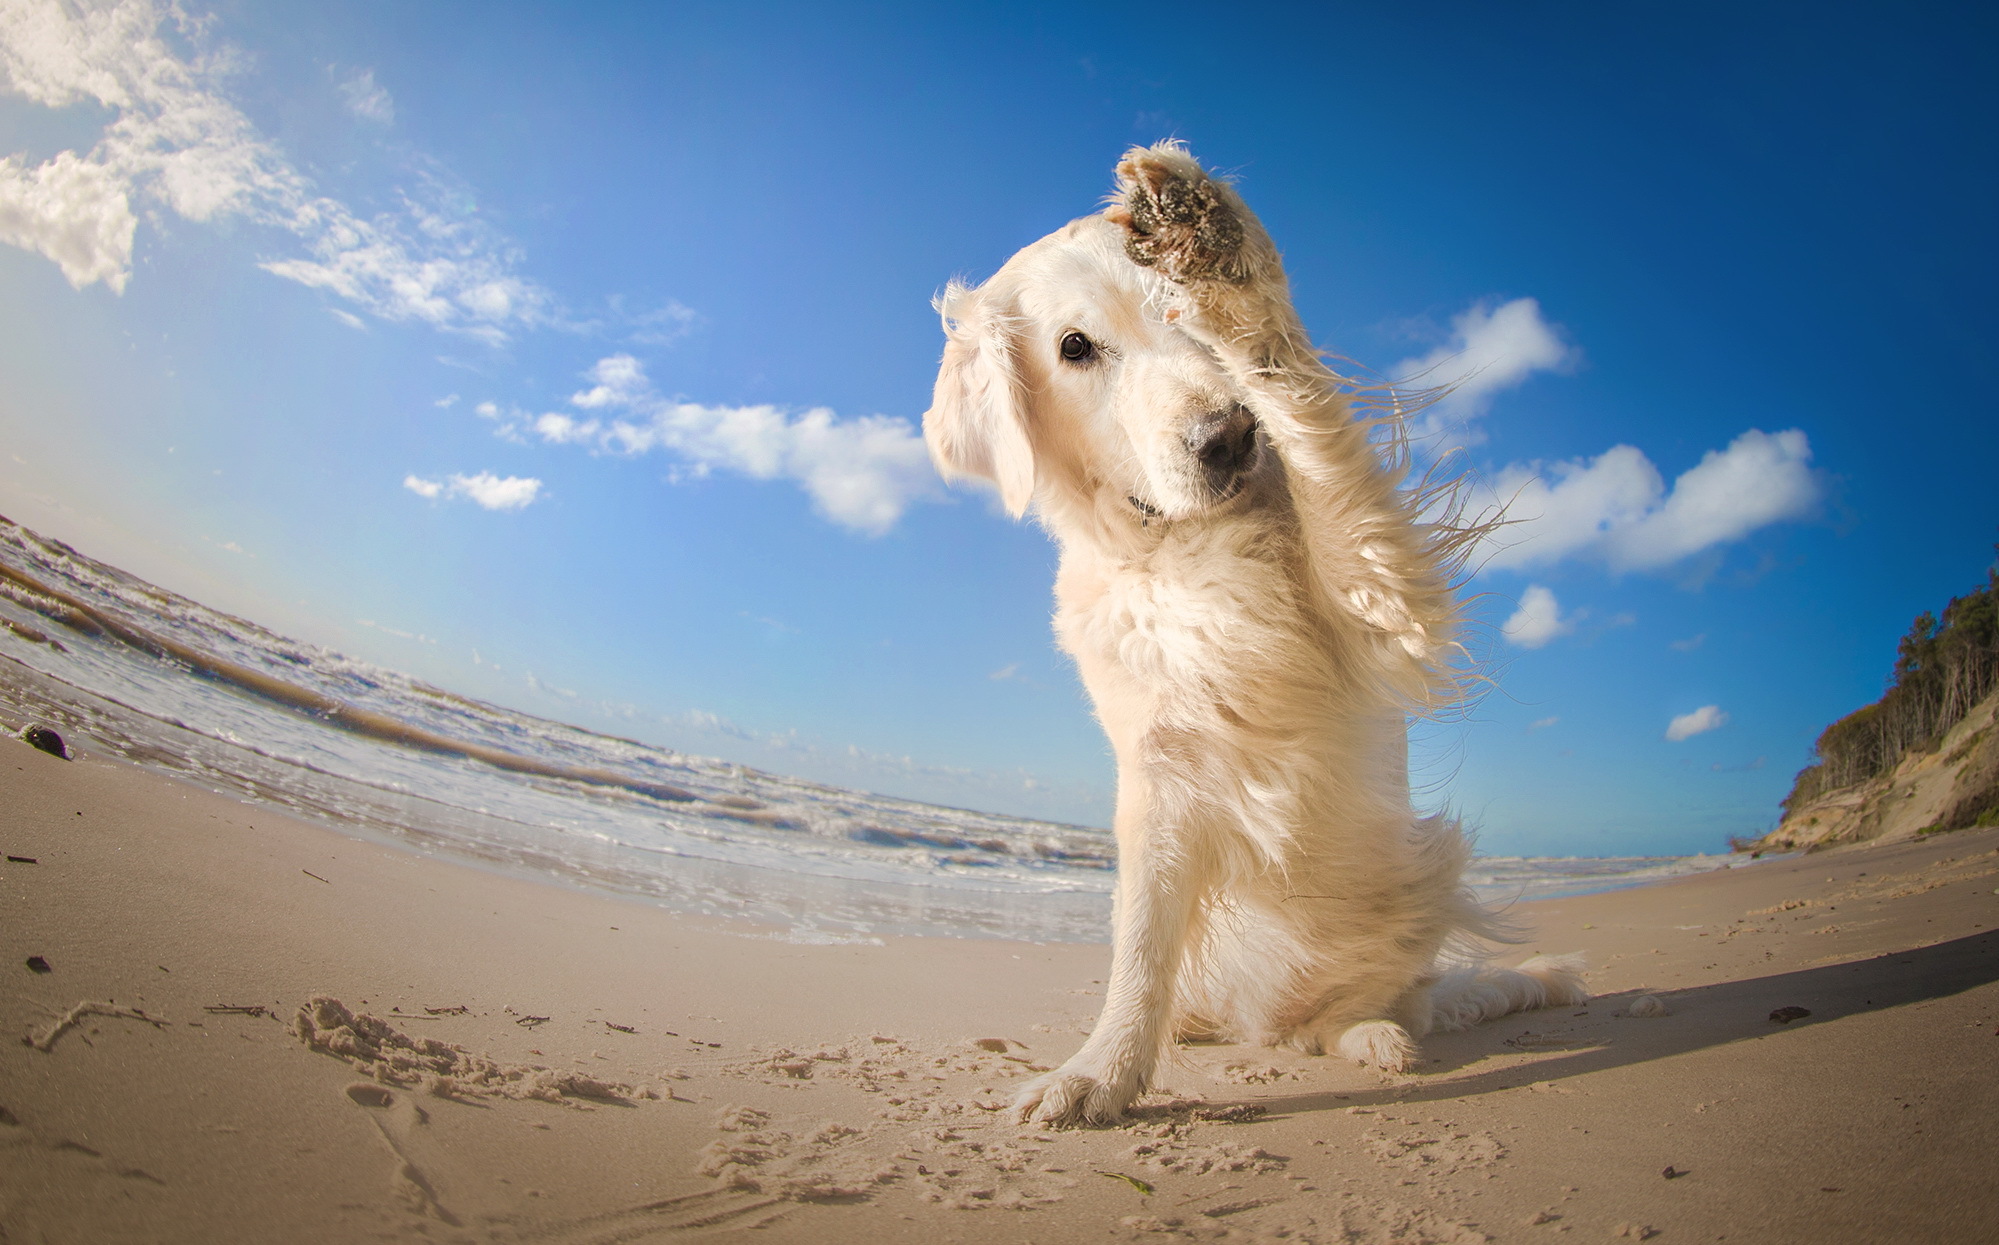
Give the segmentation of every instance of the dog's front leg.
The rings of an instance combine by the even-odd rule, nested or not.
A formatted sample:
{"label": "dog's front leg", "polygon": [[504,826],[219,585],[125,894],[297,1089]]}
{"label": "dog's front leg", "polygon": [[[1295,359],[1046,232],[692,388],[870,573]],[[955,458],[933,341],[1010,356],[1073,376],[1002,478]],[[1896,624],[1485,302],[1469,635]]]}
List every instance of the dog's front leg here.
{"label": "dog's front leg", "polygon": [[1452,667],[1457,616],[1451,590],[1453,560],[1465,549],[1471,530],[1421,521],[1414,498],[1398,490],[1402,468],[1385,466],[1369,439],[1370,420],[1355,420],[1341,380],[1319,357],[1292,304],[1279,253],[1261,224],[1228,183],[1212,178],[1177,144],[1132,149],[1118,167],[1119,198],[1104,215],[1123,229],[1127,256],[1166,279],[1162,314],[1210,348],[1242,390],[1281,461],[1299,512],[1311,579],[1328,609],[1358,616],[1384,643],[1380,668],[1385,685],[1412,705],[1447,703],[1463,693]]}
{"label": "dog's front leg", "polygon": [[1130,784],[1121,783],[1118,823],[1119,857],[1112,968],[1100,1017],[1084,1046],[1058,1069],[1029,1083],[1013,1104],[1021,1119],[1058,1126],[1115,1123],[1146,1088],[1168,1037],[1176,978],[1202,897],[1194,880],[1201,874],[1189,858],[1188,845],[1180,828],[1157,824],[1148,801],[1130,799]]}
{"label": "dog's front leg", "polygon": [[1337,402],[1337,378],[1325,367],[1292,306],[1279,252],[1259,221],[1227,182],[1211,178],[1182,147],[1169,143],[1129,150],[1117,168],[1118,198],[1104,215],[1124,230],[1126,255],[1170,281],[1180,304],[1166,314],[1213,348],[1224,366],[1245,389],[1265,399],[1261,413],[1285,416]]}

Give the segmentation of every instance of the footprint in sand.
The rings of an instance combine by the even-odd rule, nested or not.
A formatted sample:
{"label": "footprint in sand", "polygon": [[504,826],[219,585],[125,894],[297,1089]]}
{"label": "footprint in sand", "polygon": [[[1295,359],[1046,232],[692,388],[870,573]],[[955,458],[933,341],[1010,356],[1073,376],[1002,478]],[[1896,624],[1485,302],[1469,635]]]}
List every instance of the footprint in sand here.
{"label": "footprint in sand", "polygon": [[460,1226],[460,1219],[443,1205],[431,1176],[414,1156],[422,1147],[422,1130],[428,1129],[429,1116],[410,1096],[374,1082],[358,1082],[345,1087],[346,1097],[364,1111],[394,1158],[390,1179],[391,1191],[413,1216],[435,1219],[452,1226]]}
{"label": "footprint in sand", "polygon": [[755,1230],[769,1227],[793,1208],[784,1198],[724,1187],[661,1200],[522,1233],[520,1240],[555,1245],[623,1245],[662,1233],[724,1228]]}

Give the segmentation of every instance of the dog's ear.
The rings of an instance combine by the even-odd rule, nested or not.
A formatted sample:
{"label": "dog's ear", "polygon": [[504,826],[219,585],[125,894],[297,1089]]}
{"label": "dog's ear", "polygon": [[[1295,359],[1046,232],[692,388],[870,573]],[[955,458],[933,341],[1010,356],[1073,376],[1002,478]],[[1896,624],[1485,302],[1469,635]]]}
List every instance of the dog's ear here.
{"label": "dog's ear", "polygon": [[990,305],[988,292],[953,281],[935,301],[948,337],[930,409],[923,418],[925,438],[937,469],[947,478],[970,476],[996,483],[1007,512],[1018,519],[1031,501],[1035,480],[1034,458],[1026,424],[1026,408],[1009,317]]}

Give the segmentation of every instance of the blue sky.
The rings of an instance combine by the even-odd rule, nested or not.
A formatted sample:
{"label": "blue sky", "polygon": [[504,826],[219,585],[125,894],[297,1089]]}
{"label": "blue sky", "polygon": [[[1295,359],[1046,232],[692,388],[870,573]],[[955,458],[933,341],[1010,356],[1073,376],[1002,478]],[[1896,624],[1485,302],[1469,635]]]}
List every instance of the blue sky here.
{"label": "blue sky", "polygon": [[1051,547],[979,493],[942,488],[915,440],[943,339],[928,301],[951,275],[985,278],[1017,248],[1097,205],[1124,146],[1176,135],[1239,181],[1285,251],[1300,309],[1321,344],[1384,377],[1473,375],[1423,426],[1523,518],[1471,587],[1498,687],[1466,722],[1421,729],[1421,775],[1480,826],[1488,851],[1592,854],[1705,850],[1767,827],[1819,728],[1877,694],[1908,620],[1980,579],[1999,528],[1994,418],[1995,19],[1974,9],[1312,7],[1294,12],[1143,7],[260,4],[82,5],[3,0],[0,37],[0,512],[204,601],[464,692],[672,746],[922,799],[1101,824],[1109,814],[1110,762],[1078,685],[1049,638]]}

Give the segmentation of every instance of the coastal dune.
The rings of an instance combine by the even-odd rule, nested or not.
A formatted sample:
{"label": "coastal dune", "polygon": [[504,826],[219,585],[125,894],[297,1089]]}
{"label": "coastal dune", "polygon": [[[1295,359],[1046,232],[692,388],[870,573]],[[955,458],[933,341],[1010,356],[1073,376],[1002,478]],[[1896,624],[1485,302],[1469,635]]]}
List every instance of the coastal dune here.
{"label": "coastal dune", "polygon": [[1999,1237],[1992,1183],[1999,1128],[1999,831],[1980,829],[1774,860],[1636,889],[1519,905],[1540,950],[1586,952],[1595,1000],[1429,1040],[1421,1074],[1389,1078],[1337,1061],[1221,1044],[1183,1048],[1167,1084],[1124,1128],[1051,1132],[1018,1126],[1002,1108],[1017,1082],[1079,1046],[1100,1001],[1106,946],[901,937],[873,945],[795,945],[780,930],[710,919],[361,840],[84,750],[74,762],[0,740],[0,882],[7,1044],[0,1056],[0,1224],[10,1241],[374,1240],[607,1242],[741,1236],[762,1241],[1493,1240],[1983,1241]]}

